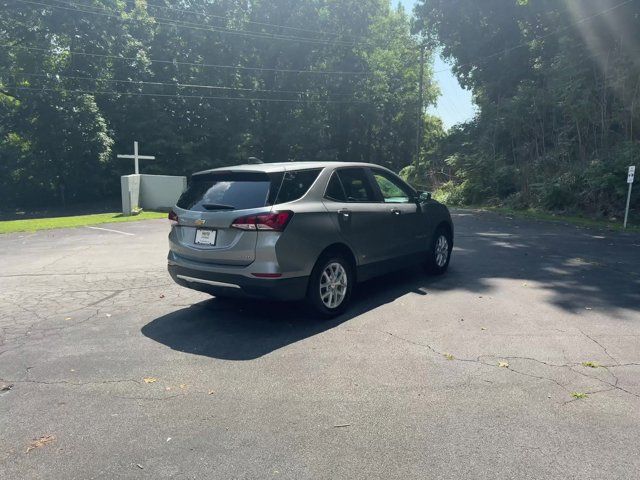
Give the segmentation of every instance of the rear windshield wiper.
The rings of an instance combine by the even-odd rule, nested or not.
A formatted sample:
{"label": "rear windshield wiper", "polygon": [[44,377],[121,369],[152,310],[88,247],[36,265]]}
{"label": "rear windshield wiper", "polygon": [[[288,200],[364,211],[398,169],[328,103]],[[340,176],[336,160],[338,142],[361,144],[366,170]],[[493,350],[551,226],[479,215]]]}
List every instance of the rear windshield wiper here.
{"label": "rear windshield wiper", "polygon": [[235,210],[235,207],[230,205],[220,204],[202,204],[203,205],[201,206],[207,210]]}

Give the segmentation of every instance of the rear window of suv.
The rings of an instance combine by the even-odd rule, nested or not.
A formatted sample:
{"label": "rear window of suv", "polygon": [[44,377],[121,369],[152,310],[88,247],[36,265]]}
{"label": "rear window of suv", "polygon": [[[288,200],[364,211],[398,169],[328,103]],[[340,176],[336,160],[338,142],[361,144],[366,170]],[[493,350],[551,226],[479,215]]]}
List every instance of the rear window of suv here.
{"label": "rear window of suv", "polygon": [[308,190],[319,174],[321,169],[270,173],[258,172],[216,172],[194,175],[191,180],[187,189],[178,200],[177,204],[179,208],[196,211],[237,210],[258,208],[275,204],[293,201],[302,197]]}
{"label": "rear window of suv", "polygon": [[268,174],[257,172],[214,172],[193,176],[187,189],[178,200],[177,206],[183,209],[199,211],[230,210],[248,209],[261,207],[266,204],[271,186],[271,179]]}

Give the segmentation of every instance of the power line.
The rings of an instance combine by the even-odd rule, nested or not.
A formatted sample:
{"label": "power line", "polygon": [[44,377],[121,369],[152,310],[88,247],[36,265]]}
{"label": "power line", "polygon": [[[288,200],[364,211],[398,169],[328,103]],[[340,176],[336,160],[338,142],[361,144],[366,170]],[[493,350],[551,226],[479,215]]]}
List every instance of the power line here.
{"label": "power line", "polygon": [[[356,71],[337,71],[315,70],[306,70],[286,69],[262,67],[252,67],[232,65],[211,64],[170,60],[152,59],[144,59],[149,62],[153,63],[200,67],[209,68],[215,68],[250,71],[260,71],[280,73],[312,74],[333,75],[372,75],[374,72]],[[55,54],[65,54],[122,60],[139,61],[141,58],[113,55],[92,53],[66,50],[59,48],[55,49],[35,47],[30,47],[19,44],[0,44],[1,48],[16,48]]]}
{"label": "power line", "polygon": [[[317,39],[313,39],[275,34],[267,34],[242,31],[218,27],[214,27],[205,24],[190,22],[184,22],[178,23],[170,19],[158,17],[154,17],[154,22],[159,25],[171,26],[190,29],[208,31],[232,35],[250,37],[261,39],[292,41],[324,45],[339,46],[346,46],[351,47],[356,44],[337,40],[331,41]],[[117,19],[124,22],[139,22],[139,19],[127,18],[123,18],[111,10],[106,10],[113,13],[106,13],[62,6],[28,0],[18,0],[18,2],[51,8],[55,8],[64,10],[103,16]],[[65,6],[73,4],[62,2]],[[88,8],[101,8],[99,7],[85,7]]]}
{"label": "power line", "polygon": [[333,104],[363,104],[368,102],[355,100],[325,100],[303,99],[283,99],[261,98],[235,97],[196,95],[166,94],[141,92],[128,92],[112,91],[90,90],[55,88],[43,88],[25,87],[18,85],[7,85],[3,88],[8,89],[24,91],[41,92],[46,91],[98,95],[146,96],[151,97],[191,99],[199,99],[203,100],[208,99],[235,101],[293,103]]}
{"label": "power line", "polygon": [[[216,90],[243,91],[251,92],[270,93],[297,94],[302,95],[315,95],[320,93],[318,92],[282,90],[272,89],[260,89],[236,87],[179,83],[145,81],[139,80],[134,80],[114,79],[78,76],[59,74],[54,74],[56,75],[25,72],[15,72],[13,76],[19,75],[51,79],[62,78],[76,80],[83,80],[99,82],[102,81],[116,83],[125,83],[137,85],[171,86],[181,88],[198,88]],[[351,93],[336,93],[328,92],[328,95],[343,96],[351,96]]]}
{"label": "power line", "polygon": [[[339,36],[341,35],[355,39],[363,39],[361,43],[370,43],[365,37],[358,35],[339,33],[341,32],[332,32],[307,29],[285,25],[248,20],[241,20],[243,23],[274,28],[279,28],[320,35],[330,35]],[[229,20],[228,16],[214,14],[204,11],[198,12],[193,10],[178,8],[146,2],[147,7],[184,13],[200,16],[204,16],[224,20]],[[71,3],[93,8],[99,8],[76,2],[69,2]]]}
{"label": "power line", "polygon": [[[354,43],[346,42],[339,40],[333,40],[333,41],[290,36],[285,35],[243,31],[193,22],[177,21],[170,18],[152,17],[155,23],[161,25],[173,26],[181,28],[210,31],[218,33],[251,37],[262,39],[283,40],[329,45],[354,46]],[[123,18],[114,11],[104,7],[87,5],[75,2],[66,2],[62,0],[51,0],[67,6],[55,5],[28,0],[17,0],[23,3],[84,13],[103,16],[116,19],[125,22],[139,22],[139,19],[131,18]],[[80,7],[96,10],[103,10],[101,12],[76,8],[71,8],[71,6],[82,6]]]}

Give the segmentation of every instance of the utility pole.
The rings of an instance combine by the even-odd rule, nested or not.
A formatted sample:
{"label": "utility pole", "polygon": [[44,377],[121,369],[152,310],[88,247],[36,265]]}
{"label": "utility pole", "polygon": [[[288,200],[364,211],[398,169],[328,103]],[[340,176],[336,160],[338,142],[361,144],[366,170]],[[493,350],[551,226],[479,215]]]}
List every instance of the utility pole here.
{"label": "utility pole", "polygon": [[416,139],[416,150],[414,163],[415,175],[418,173],[420,152],[421,148],[421,142],[423,123],[423,118],[424,102],[423,98],[424,82],[424,72],[425,50],[424,40],[420,45],[420,65],[419,82],[418,101],[417,116]]}

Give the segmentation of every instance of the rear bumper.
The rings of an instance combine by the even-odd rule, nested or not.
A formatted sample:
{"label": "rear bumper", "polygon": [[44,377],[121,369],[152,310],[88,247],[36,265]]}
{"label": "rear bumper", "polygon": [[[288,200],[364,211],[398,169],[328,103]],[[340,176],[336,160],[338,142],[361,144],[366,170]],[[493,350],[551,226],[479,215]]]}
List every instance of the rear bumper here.
{"label": "rear bumper", "polygon": [[168,268],[169,273],[175,282],[184,287],[208,293],[213,295],[262,298],[268,299],[290,301],[303,299],[306,295],[308,277],[299,277],[280,279],[270,279],[252,278],[238,274],[221,273],[184,267],[169,263]]}

